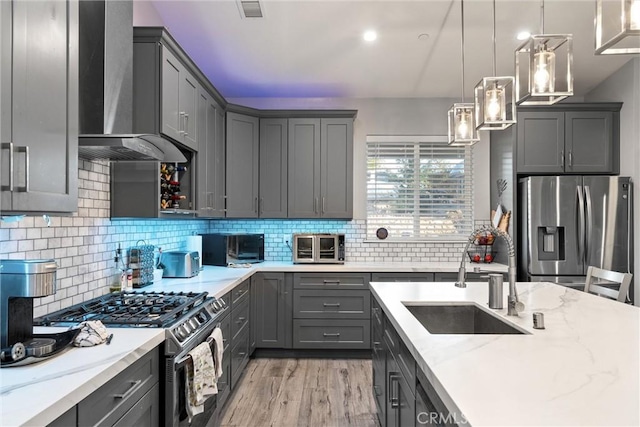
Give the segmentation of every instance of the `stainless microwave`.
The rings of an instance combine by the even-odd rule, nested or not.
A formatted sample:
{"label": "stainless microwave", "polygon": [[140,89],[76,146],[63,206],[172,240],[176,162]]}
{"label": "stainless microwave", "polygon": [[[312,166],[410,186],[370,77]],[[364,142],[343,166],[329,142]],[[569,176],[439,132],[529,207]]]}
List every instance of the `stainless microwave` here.
{"label": "stainless microwave", "polygon": [[236,264],[241,263],[258,263],[264,261],[264,234],[202,234],[202,261],[203,265],[207,265],[226,266],[232,263]]}
{"label": "stainless microwave", "polygon": [[344,263],[345,259],[345,234],[330,234],[293,234],[293,263]]}

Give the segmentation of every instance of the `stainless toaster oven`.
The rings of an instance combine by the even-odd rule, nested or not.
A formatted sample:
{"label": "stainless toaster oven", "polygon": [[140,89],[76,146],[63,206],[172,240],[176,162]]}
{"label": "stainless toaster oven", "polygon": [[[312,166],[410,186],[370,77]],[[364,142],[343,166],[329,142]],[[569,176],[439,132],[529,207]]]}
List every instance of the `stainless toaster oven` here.
{"label": "stainless toaster oven", "polygon": [[293,263],[333,263],[335,264],[344,263],[345,259],[345,234],[334,234],[324,233],[320,234],[315,233],[311,234],[293,234]]}

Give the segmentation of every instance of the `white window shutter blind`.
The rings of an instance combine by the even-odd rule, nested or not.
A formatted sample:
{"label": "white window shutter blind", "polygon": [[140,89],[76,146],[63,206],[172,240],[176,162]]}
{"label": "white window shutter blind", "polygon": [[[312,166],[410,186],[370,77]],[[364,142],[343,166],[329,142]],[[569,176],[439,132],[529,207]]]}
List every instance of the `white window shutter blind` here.
{"label": "white window shutter blind", "polygon": [[472,157],[471,147],[450,146],[445,143],[412,141],[404,142],[399,137],[394,140],[380,141],[368,141],[367,147],[367,236],[373,239],[378,228],[383,227],[389,231],[389,240],[439,240],[466,239],[473,227],[473,202]]}

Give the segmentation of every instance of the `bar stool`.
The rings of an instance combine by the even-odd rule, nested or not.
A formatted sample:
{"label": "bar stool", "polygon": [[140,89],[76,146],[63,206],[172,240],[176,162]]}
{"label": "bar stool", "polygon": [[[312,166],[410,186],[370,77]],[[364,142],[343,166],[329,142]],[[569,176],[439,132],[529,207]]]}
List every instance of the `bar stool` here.
{"label": "bar stool", "polygon": [[[626,299],[633,274],[629,273],[624,273],[601,269],[593,266],[588,266],[584,292],[590,293],[609,298],[614,299],[620,302],[626,302]],[[618,290],[601,285],[605,284],[608,285],[617,283],[621,285]],[[597,281],[593,279],[603,279],[604,281]]]}

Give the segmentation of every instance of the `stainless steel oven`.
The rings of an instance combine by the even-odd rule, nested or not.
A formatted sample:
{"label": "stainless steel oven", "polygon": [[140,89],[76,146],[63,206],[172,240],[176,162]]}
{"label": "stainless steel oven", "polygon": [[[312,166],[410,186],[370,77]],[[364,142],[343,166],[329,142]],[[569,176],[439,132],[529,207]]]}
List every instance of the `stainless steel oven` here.
{"label": "stainless steel oven", "polygon": [[228,314],[229,308],[223,299],[211,297],[205,292],[199,293],[171,292],[120,292],[106,295],[46,315],[34,320],[34,324],[48,326],[73,326],[85,320],[98,320],[110,327],[156,327],[165,329],[164,358],[161,389],[163,393],[161,408],[162,425],[167,427],[188,426],[203,426],[213,424],[216,416],[218,397],[227,393],[228,382],[219,382],[218,395],[211,396],[205,403],[204,412],[195,416],[189,424],[186,408],[186,367],[190,360],[189,352],[200,344],[207,341],[213,331]]}
{"label": "stainless steel oven", "polygon": [[321,234],[293,234],[293,263],[344,263],[345,259],[345,234],[334,234],[325,233]]}

